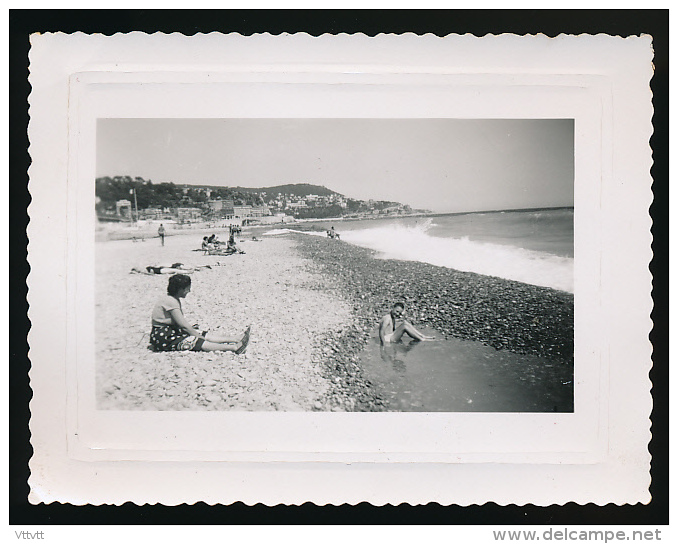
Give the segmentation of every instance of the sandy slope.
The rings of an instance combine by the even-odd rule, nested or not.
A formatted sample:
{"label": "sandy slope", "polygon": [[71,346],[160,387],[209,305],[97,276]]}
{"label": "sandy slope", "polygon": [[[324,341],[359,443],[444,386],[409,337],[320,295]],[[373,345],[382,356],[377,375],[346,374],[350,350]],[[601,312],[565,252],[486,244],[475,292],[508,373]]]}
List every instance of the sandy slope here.
{"label": "sandy slope", "polygon": [[[301,410],[326,409],[325,397],[329,391],[327,379],[322,378],[320,364],[311,362],[314,338],[341,329],[350,319],[350,307],[324,288],[326,280],[310,268],[311,264],[298,257],[293,240],[283,237],[266,237],[260,242],[247,241],[240,244],[247,254],[226,257],[206,256],[190,250],[199,247],[201,234],[167,237],[165,247],[161,247],[158,238],[136,243],[128,240],[96,243],[96,341],[97,405],[103,409],[187,410]],[[192,291],[184,301],[184,313],[191,322],[212,330],[241,333],[248,324],[252,324],[252,341],[245,355],[237,356],[230,353],[155,353],[147,349],[151,310],[157,298],[165,292],[168,276],[151,276],[128,273],[132,267],[175,263],[222,265],[193,273]]]}

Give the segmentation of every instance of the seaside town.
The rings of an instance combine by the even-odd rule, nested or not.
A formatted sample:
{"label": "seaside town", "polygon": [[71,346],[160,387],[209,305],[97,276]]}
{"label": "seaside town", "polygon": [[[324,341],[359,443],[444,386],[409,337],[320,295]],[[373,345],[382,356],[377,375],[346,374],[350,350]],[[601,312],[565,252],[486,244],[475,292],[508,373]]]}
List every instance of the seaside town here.
{"label": "seaside town", "polygon": [[365,201],[350,198],[321,186],[308,184],[294,184],[263,188],[222,187],[176,184],[170,182],[154,183],[139,177],[117,176],[96,178],[96,205],[97,217],[100,223],[143,223],[163,222],[164,226],[177,225],[185,226],[207,223],[215,226],[224,223],[235,223],[242,226],[293,222],[300,219],[344,218],[349,219],[405,215],[425,212],[397,202],[369,200]]}
{"label": "seaside town", "polygon": [[[355,200],[318,185],[298,184],[255,189],[154,183],[140,178],[118,177],[96,179],[96,358],[96,396],[98,409],[137,410],[358,411],[478,411],[571,412],[573,408],[573,298],[572,293],[415,261],[375,258],[375,251],[352,244],[339,224],[315,225],[324,218],[393,219],[426,212],[396,202]],[[407,369],[429,368],[422,383],[410,378]],[[291,228],[282,224],[308,220]]]}

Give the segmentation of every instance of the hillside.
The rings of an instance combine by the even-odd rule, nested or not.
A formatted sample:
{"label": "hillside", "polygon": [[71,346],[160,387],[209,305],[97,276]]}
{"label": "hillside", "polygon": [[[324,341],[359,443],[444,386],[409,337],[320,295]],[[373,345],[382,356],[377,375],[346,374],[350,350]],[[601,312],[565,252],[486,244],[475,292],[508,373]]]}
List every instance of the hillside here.
{"label": "hillside", "polygon": [[269,187],[254,188],[238,187],[234,187],[233,190],[239,191],[244,193],[249,192],[265,192],[269,195],[274,195],[279,193],[300,196],[316,195],[321,196],[329,196],[335,194],[341,194],[322,186],[303,183],[305,184],[288,184]]}
{"label": "hillside", "polygon": [[369,214],[411,213],[411,208],[398,202],[382,201],[365,201],[348,198],[323,186],[304,183],[300,184],[288,184],[258,188],[230,187],[203,185],[175,184],[171,182],[153,183],[140,177],[120,176],[110,177],[106,176],[95,179],[96,210],[101,218],[119,218],[121,214],[118,202],[127,202],[128,207],[134,206],[135,212],[150,210],[140,215],[152,217],[184,214],[191,213],[191,221],[199,217],[212,218],[228,215],[227,210],[232,208],[212,205],[219,201],[229,201],[231,206],[267,207],[267,214],[285,213],[301,219],[324,218],[355,214]]}

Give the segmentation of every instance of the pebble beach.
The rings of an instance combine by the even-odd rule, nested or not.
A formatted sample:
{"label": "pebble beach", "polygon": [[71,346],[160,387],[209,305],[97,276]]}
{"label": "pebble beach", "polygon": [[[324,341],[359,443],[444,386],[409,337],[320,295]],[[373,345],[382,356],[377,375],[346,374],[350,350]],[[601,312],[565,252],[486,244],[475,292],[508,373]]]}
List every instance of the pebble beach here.
{"label": "pebble beach", "polygon": [[[397,299],[407,303],[407,318],[444,336],[478,341],[495,349],[546,357],[554,364],[547,368],[517,368],[537,384],[573,380],[573,298],[571,293],[415,262],[376,259],[373,251],[321,237],[293,233],[275,236],[260,236],[260,242],[250,241],[251,233],[244,233],[239,244],[245,255],[207,256],[198,251],[202,235],[167,236],[164,248],[156,237],[139,243],[126,240],[96,243],[96,335],[97,404],[100,409],[161,410],[381,411],[390,409],[362,373],[359,355],[369,338],[375,334],[377,323]],[[185,317],[202,328],[239,335],[250,324],[253,337],[245,354],[194,352],[153,352],[147,347],[151,311],[156,300],[165,292],[168,275],[130,274],[131,268],[176,263],[212,266],[192,273],[193,289],[183,303]]]}

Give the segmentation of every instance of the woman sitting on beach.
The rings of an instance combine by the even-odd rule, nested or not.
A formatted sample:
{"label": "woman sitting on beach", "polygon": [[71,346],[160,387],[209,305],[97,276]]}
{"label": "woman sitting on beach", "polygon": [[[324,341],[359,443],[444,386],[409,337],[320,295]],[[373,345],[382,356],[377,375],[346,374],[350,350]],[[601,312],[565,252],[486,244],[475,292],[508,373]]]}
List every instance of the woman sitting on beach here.
{"label": "woman sitting on beach", "polygon": [[207,241],[209,244],[213,244],[215,246],[222,245],[225,243],[218,239],[216,234],[212,234],[207,240]]}
{"label": "woman sitting on beach", "polygon": [[206,255],[228,256],[233,254],[237,251],[228,247],[226,248],[217,246],[215,247],[210,244],[208,246],[203,248],[205,256]]}
{"label": "woman sitting on beach", "polygon": [[211,237],[209,240],[206,236],[203,239],[202,245],[201,247],[205,255],[216,255],[227,256],[232,254],[236,251],[229,248],[224,248],[219,245],[224,243],[217,240],[214,242],[210,242]]}
{"label": "woman sitting on beach", "polygon": [[236,244],[233,233],[231,234],[228,241],[227,246],[227,250],[233,253],[245,254],[245,252],[239,248]]}
{"label": "woman sitting on beach", "polygon": [[155,306],[152,313],[152,330],[150,336],[150,343],[155,351],[232,351],[236,354],[244,353],[249,342],[250,332],[249,326],[242,336],[237,338],[197,330],[195,326],[191,326],[183,314],[180,299],[185,298],[191,289],[191,277],[181,274],[177,274],[169,278],[166,296],[162,297]]}

